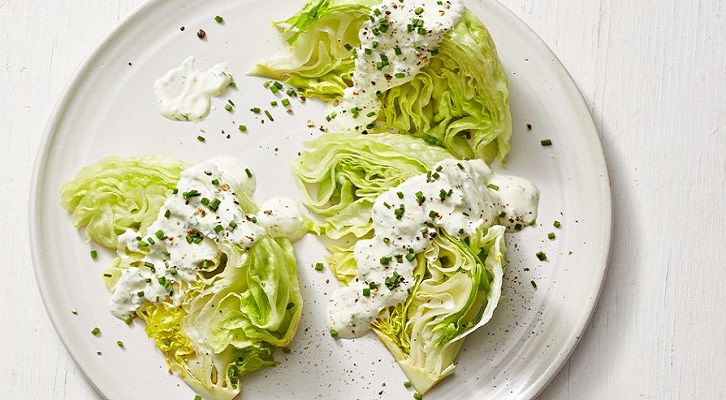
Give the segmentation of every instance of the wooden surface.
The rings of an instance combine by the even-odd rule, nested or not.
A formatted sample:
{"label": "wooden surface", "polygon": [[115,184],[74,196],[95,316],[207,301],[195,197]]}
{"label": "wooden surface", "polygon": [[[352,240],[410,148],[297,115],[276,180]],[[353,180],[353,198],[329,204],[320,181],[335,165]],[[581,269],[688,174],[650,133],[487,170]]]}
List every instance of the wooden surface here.
{"label": "wooden surface", "polygon": [[[726,155],[726,3],[722,0],[560,0],[556,1],[504,0],[504,4],[531,26],[561,59],[579,86],[595,118],[601,136],[611,176],[614,205],[614,232],[608,277],[591,324],[570,360],[538,399],[726,399],[726,266]],[[36,287],[28,242],[28,206],[32,167],[47,118],[68,80],[95,43],[141,0],[78,1],[0,0],[0,178],[4,207],[0,208],[0,226],[6,231],[0,243],[3,277],[0,286],[0,399],[100,399],[64,349],[48,319]]]}

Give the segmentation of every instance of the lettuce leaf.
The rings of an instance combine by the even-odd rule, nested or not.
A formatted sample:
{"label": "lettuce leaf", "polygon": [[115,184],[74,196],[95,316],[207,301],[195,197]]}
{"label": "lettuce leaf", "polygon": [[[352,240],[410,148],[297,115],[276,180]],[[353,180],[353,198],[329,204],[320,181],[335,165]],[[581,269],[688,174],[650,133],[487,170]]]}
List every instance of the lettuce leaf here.
{"label": "lettuce leaf", "polygon": [[143,233],[156,219],[159,210],[179,179],[183,169],[190,165],[177,159],[155,155],[130,158],[109,157],[81,169],[73,180],[63,185],[61,189],[61,206],[71,213],[71,221],[75,227],[85,227],[86,236],[95,242],[108,248],[115,249],[118,241],[118,236],[130,228]]}
{"label": "lettuce leaf", "polygon": [[379,317],[374,323],[374,332],[394,356],[416,390],[423,394],[444,378],[454,372],[454,362],[465,337],[489,321],[499,301],[505,262],[504,226],[496,225],[465,240],[460,240],[444,234],[437,236],[432,245],[423,255],[425,259],[425,268],[419,270],[417,282],[406,302]]}
{"label": "lettuce leaf", "polygon": [[[459,22],[443,39],[438,52],[413,80],[384,92],[380,98],[384,110],[379,114],[375,132],[391,131],[416,135],[445,148],[457,157],[481,158],[490,163],[496,158],[503,164],[510,149],[509,142],[512,134],[508,80],[489,32],[480,20],[466,9]],[[358,32],[375,1],[322,0],[309,3],[298,13],[284,22],[276,23],[290,45],[289,49],[257,64],[251,74],[281,80],[290,85],[304,90],[305,95],[331,101],[341,97],[345,88],[351,86],[354,67],[354,54],[344,46],[359,46]]]}
{"label": "lettuce leaf", "polygon": [[327,134],[305,144],[306,149],[292,164],[293,175],[303,192],[303,203],[315,213],[325,218],[325,222],[317,227],[331,239],[339,239],[347,235],[361,238],[370,234],[372,229],[370,214],[374,202],[380,193],[400,184],[410,177],[424,173],[440,161],[452,156],[443,149],[429,145],[412,136],[382,133],[370,135]]}
{"label": "lettuce leaf", "polygon": [[[277,349],[289,345],[299,325],[303,304],[298,281],[293,247],[288,239],[263,236],[247,253],[233,243],[218,242],[219,255],[198,272],[197,281],[177,283],[185,295],[179,305],[164,300],[154,303],[145,303],[135,314],[146,323],[146,332],[165,356],[170,370],[179,374],[197,393],[210,400],[230,400],[240,392],[240,377],[275,364],[274,354]],[[179,179],[182,171],[188,164],[175,159],[157,156],[132,158],[107,158],[82,169],[74,180],[64,185],[61,195],[62,204],[69,211],[75,226],[86,226],[90,239],[109,248],[117,249],[119,235],[129,228],[143,231],[157,218],[159,210]],[[112,291],[124,269],[142,267],[143,254],[118,249],[118,255],[105,270],[107,287]],[[236,191],[237,200],[244,213],[256,213],[257,205],[242,191]]]}

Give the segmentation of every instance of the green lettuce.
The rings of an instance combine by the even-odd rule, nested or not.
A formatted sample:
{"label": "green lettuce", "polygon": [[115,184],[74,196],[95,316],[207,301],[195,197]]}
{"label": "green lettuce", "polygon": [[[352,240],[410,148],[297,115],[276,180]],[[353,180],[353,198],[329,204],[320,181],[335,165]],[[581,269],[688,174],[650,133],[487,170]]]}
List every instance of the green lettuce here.
{"label": "green lettuce", "polygon": [[[233,244],[220,241],[218,256],[201,268],[195,281],[178,283],[185,294],[181,304],[174,305],[165,301],[144,304],[135,314],[147,324],[145,330],[165,356],[170,370],[176,372],[198,393],[210,400],[230,400],[240,392],[240,377],[276,363],[274,356],[275,350],[289,345],[299,325],[303,303],[298,281],[293,247],[288,239],[264,236],[247,252]],[[90,239],[110,248],[118,248],[118,235],[128,229],[143,230],[154,222],[166,198],[175,186],[186,163],[174,159],[153,156],[127,159],[115,158],[104,159],[83,169],[74,180],[64,185],[61,195],[62,203],[73,216],[80,215],[77,226],[94,227],[94,232],[88,232]],[[105,270],[106,283],[111,291],[125,269],[142,267],[143,254],[118,249],[119,255]],[[252,214],[258,211],[253,201],[241,191],[236,191],[237,200],[243,212]]]}
{"label": "green lettuce", "polygon": [[[418,392],[424,393],[455,370],[454,362],[465,337],[490,319],[500,297],[505,260],[504,227],[500,225],[482,228],[469,237],[457,238],[441,230],[428,249],[416,256],[415,285],[404,303],[382,312],[374,323],[373,330],[394,356]],[[453,156],[442,148],[429,145],[420,139],[409,136],[383,133],[372,135],[326,134],[304,145],[308,148],[292,163],[293,174],[303,191],[304,203],[322,219],[317,230],[329,239],[327,260],[334,275],[344,286],[357,276],[357,266],[354,256],[355,240],[373,236],[371,213],[373,203],[380,194],[403,183],[406,179],[431,171],[437,163]]]}
{"label": "green lettuce", "polygon": [[360,238],[370,235],[372,228],[370,213],[375,199],[383,192],[402,183],[407,179],[430,170],[438,162],[451,157],[450,153],[439,147],[429,145],[412,136],[383,133],[372,135],[327,134],[305,144],[306,149],[292,164],[292,174],[303,191],[303,203],[313,212],[325,218],[324,223],[318,225],[318,229],[332,239],[339,239],[349,235]]}
{"label": "green lettuce", "polygon": [[[411,81],[384,92],[380,98],[384,110],[378,114],[375,132],[392,131],[419,136],[433,143],[444,147],[456,157],[481,158],[489,163],[497,157],[502,164],[510,149],[509,142],[512,134],[508,80],[489,32],[481,21],[469,11],[465,10],[458,24],[446,34],[440,45],[438,54]],[[341,97],[345,88],[352,86],[352,75],[354,68],[354,54],[344,46],[359,46],[358,32],[375,2],[344,0],[321,0],[309,3],[297,14],[285,21],[276,24],[290,45],[289,49],[257,64],[252,74],[280,80],[294,87],[302,89],[305,95],[330,101]]]}
{"label": "green lettuce", "polygon": [[422,394],[455,371],[454,363],[465,337],[489,321],[499,301],[505,263],[504,226],[496,225],[486,230],[482,230],[467,240],[459,240],[444,233],[436,237],[431,246],[423,253],[425,267],[418,270],[416,285],[405,302],[381,315],[374,323],[374,332],[393,355],[416,390]]}
{"label": "green lettuce", "polygon": [[118,241],[118,236],[129,228],[144,233],[157,217],[158,211],[175,186],[182,172],[189,164],[173,158],[155,155],[130,158],[109,157],[81,169],[73,180],[63,185],[61,189],[61,206],[71,213],[71,221],[75,227],[85,227],[86,236],[95,242],[108,248],[115,249]]}

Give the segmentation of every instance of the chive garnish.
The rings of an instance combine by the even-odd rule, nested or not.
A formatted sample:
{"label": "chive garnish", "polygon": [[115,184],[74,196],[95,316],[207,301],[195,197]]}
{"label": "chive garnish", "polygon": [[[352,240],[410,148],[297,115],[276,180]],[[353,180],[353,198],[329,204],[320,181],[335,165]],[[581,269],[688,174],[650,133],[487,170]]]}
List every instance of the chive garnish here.
{"label": "chive garnish", "polygon": [[411,252],[410,252],[405,255],[406,260],[410,262],[411,261],[415,258],[415,253]]}
{"label": "chive garnish", "polygon": [[413,385],[412,384],[410,381],[406,381],[403,383],[404,387],[409,388]]}
{"label": "chive garnish", "polygon": [[247,131],[247,127],[244,125],[239,125],[238,128],[240,132],[244,132]]}
{"label": "chive garnish", "polygon": [[288,107],[290,104],[290,103],[289,99],[283,99],[282,98],[281,103],[284,107]]}
{"label": "chive garnish", "polygon": [[260,113],[261,112],[260,108],[256,107],[252,108],[251,107],[250,111],[256,114]]}
{"label": "chive garnish", "polygon": [[314,265],[314,269],[317,271],[322,271],[324,266],[322,262],[318,262]]}
{"label": "chive garnish", "polygon": [[224,107],[226,111],[231,112],[233,108],[234,107],[230,104],[226,104]]}
{"label": "chive garnish", "polygon": [[204,137],[200,135],[201,136],[197,136],[197,140],[200,142],[204,142],[206,141],[205,137]]}
{"label": "chive garnish", "polygon": [[108,278],[113,276],[111,275],[113,274],[104,273],[103,276]]}
{"label": "chive garnish", "polygon": [[386,265],[390,263],[392,259],[393,258],[389,256],[385,256],[380,258],[380,262],[382,265]]}
{"label": "chive garnish", "polygon": [[211,201],[207,198],[202,198],[200,201],[201,204],[207,206],[210,202]]}
{"label": "chive garnish", "polygon": [[401,72],[395,74],[395,77],[400,79],[405,77],[405,74]]}
{"label": "chive garnish", "polygon": [[144,291],[139,291],[138,293],[137,291],[137,296],[140,297],[144,297]]}
{"label": "chive garnish", "polygon": [[329,332],[331,337],[335,337],[334,338],[338,336],[338,331],[334,329],[331,329]]}
{"label": "chive garnish", "polygon": [[547,254],[542,251],[538,251],[536,254],[537,258],[541,261],[543,261],[547,259]]}
{"label": "chive garnish", "polygon": [[164,233],[163,230],[158,230],[155,234],[156,237],[160,240],[164,240],[168,238]]}
{"label": "chive garnish", "polygon": [[224,229],[222,225],[216,225],[213,229],[215,233],[219,233]]}
{"label": "chive garnish", "polygon": [[268,110],[265,110],[264,112],[266,116],[267,116],[270,121],[274,121],[274,119]]}
{"label": "chive garnish", "polygon": [[216,16],[214,17],[216,18],[214,18],[217,23],[222,23],[224,20],[224,18],[218,15]]}
{"label": "chive garnish", "polygon": [[171,211],[168,209],[167,209],[164,214],[165,218],[169,218],[171,214]]}
{"label": "chive garnish", "polygon": [[362,295],[365,297],[370,297],[370,288],[363,288],[362,291]]}
{"label": "chive garnish", "polygon": [[532,287],[536,289],[537,287],[537,285],[535,281],[533,280],[530,281],[530,282],[532,286]]}
{"label": "chive garnish", "polygon": [[91,331],[91,332],[94,336],[98,335],[101,331],[100,328],[96,327],[94,327]]}
{"label": "chive garnish", "polygon": [[349,51],[352,50],[352,46],[348,43],[345,43],[344,46],[345,49]]}
{"label": "chive garnish", "polygon": [[490,183],[486,186],[490,189],[497,191],[499,190],[499,186],[498,186],[494,184]]}
{"label": "chive garnish", "polygon": [[543,139],[545,140],[541,140],[541,145],[544,146],[551,146],[552,144],[552,140],[550,139]]}
{"label": "chive garnish", "polygon": [[553,222],[553,226],[557,228],[560,228],[561,224],[560,221],[556,220]]}
{"label": "chive garnish", "polygon": [[554,232],[549,232],[547,235],[548,239],[553,240],[554,240],[556,236]]}
{"label": "chive garnish", "polygon": [[183,193],[183,197],[184,199],[188,199],[194,197],[200,196],[201,194],[200,192],[194,189]]}
{"label": "chive garnish", "polygon": [[421,15],[423,13],[424,9],[421,7],[419,7],[415,9],[414,12],[417,15]]}
{"label": "chive garnish", "polygon": [[231,220],[228,226],[228,228],[231,232],[232,231],[237,227],[237,223],[233,220],[232,222]]}
{"label": "chive garnish", "polygon": [[403,199],[404,197],[404,196],[403,192],[399,191],[398,190],[397,195],[399,199]]}
{"label": "chive garnish", "polygon": [[92,259],[96,259],[98,255],[97,250],[94,249],[90,251],[90,256]]}
{"label": "chive garnish", "polygon": [[245,172],[248,178],[251,178],[253,176],[249,168],[247,168],[246,167]]}
{"label": "chive garnish", "polygon": [[216,212],[218,210],[220,203],[221,205],[221,200],[220,200],[217,198],[216,198],[212,200],[208,206],[209,209]]}
{"label": "chive garnish", "polygon": [[270,105],[274,107],[278,105],[278,102],[276,101],[272,101],[271,100]]}

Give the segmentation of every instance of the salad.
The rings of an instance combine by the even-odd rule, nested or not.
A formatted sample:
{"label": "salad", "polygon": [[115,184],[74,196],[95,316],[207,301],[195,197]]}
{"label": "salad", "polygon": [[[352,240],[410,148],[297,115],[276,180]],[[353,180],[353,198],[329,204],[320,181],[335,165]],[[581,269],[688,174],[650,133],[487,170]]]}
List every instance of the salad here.
{"label": "salad", "polygon": [[148,335],[165,355],[170,371],[176,372],[198,393],[209,399],[229,400],[241,390],[240,380],[244,375],[275,364],[274,352],[290,344],[299,324],[303,303],[298,282],[294,252],[290,240],[299,239],[307,230],[296,203],[277,197],[259,207],[251,200],[255,187],[255,178],[251,170],[235,158],[220,155],[195,166],[163,155],[131,158],[106,158],[82,169],[74,179],[63,186],[61,194],[62,206],[69,211],[73,225],[84,228],[89,239],[116,252],[116,257],[102,274],[112,294],[109,304],[112,314],[130,324],[137,318],[145,322]]}
{"label": "salad", "polygon": [[503,164],[510,147],[511,123],[508,101],[508,82],[490,36],[484,25],[458,1],[414,0],[325,0],[309,2],[293,17],[276,24],[290,48],[258,63],[253,73],[278,80],[299,88],[305,95],[330,102],[327,133],[306,144],[307,149],[293,162],[292,172],[303,192],[305,205],[322,220],[313,229],[330,240],[328,262],[342,286],[328,299],[327,320],[331,336],[338,338],[355,338],[372,331],[395,357],[419,397],[451,373],[465,337],[489,321],[499,301],[506,260],[505,232],[516,232],[536,222],[539,191],[526,179],[495,174],[486,164],[496,159]]}

